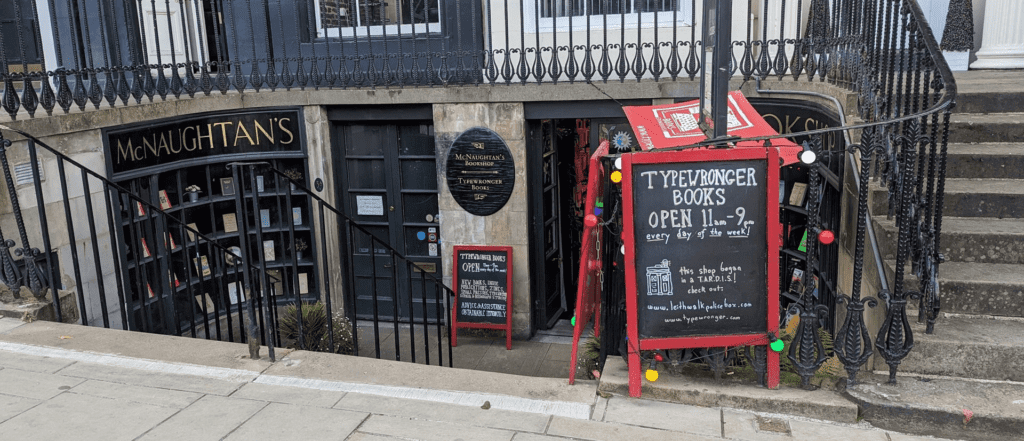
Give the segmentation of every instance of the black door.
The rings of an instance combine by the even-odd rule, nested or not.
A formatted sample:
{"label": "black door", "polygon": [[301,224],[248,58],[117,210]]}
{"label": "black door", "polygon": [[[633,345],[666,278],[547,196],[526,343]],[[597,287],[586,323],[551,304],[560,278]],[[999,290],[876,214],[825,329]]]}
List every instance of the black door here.
{"label": "black door", "polygon": [[565,189],[561,181],[560,158],[555,122],[550,120],[533,123],[531,130],[532,145],[528,155],[531,167],[530,192],[531,243],[533,262],[534,297],[535,326],[541,329],[550,329],[569,308],[568,286],[565,278],[571,271],[564,259],[563,216]]}
{"label": "black door", "polygon": [[[427,317],[435,320],[437,309],[432,285],[421,283],[422,273],[409,267],[408,262],[413,262],[438,278],[442,275],[438,240],[439,236],[436,163],[432,125],[403,123],[398,125],[362,124],[340,125],[337,134],[343,159],[337,162],[342,207],[345,213],[378,240],[372,241],[368,234],[356,228],[341,234],[351,242],[353,274],[357,315],[361,318],[398,319],[402,321],[422,320],[423,296],[427,298]],[[409,260],[393,256],[389,246]]]}

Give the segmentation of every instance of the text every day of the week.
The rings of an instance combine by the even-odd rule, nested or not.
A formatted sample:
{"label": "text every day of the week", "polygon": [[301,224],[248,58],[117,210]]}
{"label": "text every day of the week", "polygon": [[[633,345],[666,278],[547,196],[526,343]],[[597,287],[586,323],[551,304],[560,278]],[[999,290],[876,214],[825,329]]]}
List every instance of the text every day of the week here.
{"label": "text every day of the week", "polygon": [[249,146],[261,145],[263,137],[271,144],[278,142],[282,145],[291,144],[295,139],[293,128],[289,128],[291,118],[271,118],[263,124],[256,120],[250,121],[250,127],[246,127],[247,121],[227,121],[186,126],[141,136],[141,143],[133,144],[131,135],[118,139],[116,159],[119,164],[125,161],[139,161],[151,156],[157,157],[177,154],[184,150],[189,152],[197,150],[234,147],[238,147],[240,142]]}

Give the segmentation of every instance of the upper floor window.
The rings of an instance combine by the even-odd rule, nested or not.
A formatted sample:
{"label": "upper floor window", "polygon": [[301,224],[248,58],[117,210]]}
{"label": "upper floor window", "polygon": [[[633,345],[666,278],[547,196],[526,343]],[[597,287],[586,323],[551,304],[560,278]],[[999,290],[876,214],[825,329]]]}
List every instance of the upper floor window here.
{"label": "upper floor window", "polygon": [[591,29],[604,27],[619,28],[653,27],[656,21],[657,26],[688,25],[692,23],[690,2],[677,0],[524,0],[526,31],[535,32],[538,24],[540,32],[568,31],[571,24],[573,30],[586,30],[588,15]]}
{"label": "upper floor window", "polygon": [[594,15],[625,14],[652,12],[670,12],[678,8],[674,6],[680,0],[541,0],[541,18]]}
{"label": "upper floor window", "polygon": [[316,22],[318,26],[317,33],[318,37],[344,37],[372,35],[392,35],[440,32],[440,0],[314,0],[316,5]]}

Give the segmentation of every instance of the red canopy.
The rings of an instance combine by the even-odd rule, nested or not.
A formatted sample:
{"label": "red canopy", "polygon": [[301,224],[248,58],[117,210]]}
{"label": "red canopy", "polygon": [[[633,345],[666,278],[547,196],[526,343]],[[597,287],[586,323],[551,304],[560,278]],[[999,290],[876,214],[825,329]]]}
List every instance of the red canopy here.
{"label": "red canopy", "polygon": [[[646,150],[693,145],[707,138],[697,123],[700,110],[698,100],[683,103],[649,106],[627,106],[623,108],[642,149]],[[753,108],[740,91],[733,91],[728,96],[728,135],[742,138],[775,135],[779,135]],[[777,147],[785,165],[799,161],[797,157],[802,148],[787,138],[776,138],[769,140],[771,146]],[[736,148],[764,148],[764,141],[745,141],[737,143]]]}

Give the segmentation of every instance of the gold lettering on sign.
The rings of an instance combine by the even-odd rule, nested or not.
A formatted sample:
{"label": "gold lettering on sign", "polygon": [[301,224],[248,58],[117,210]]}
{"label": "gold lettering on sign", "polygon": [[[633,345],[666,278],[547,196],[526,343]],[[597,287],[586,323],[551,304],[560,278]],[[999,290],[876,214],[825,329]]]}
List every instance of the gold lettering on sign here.
{"label": "gold lettering on sign", "polygon": [[109,140],[113,160],[115,164],[128,164],[138,161],[151,161],[158,158],[174,158],[184,152],[193,152],[206,149],[213,150],[219,146],[225,148],[235,148],[234,152],[241,152],[272,149],[274,145],[280,146],[293,144],[296,140],[295,127],[291,126],[293,118],[264,117],[259,120],[251,119],[236,119],[229,121],[209,122],[186,122],[182,124],[170,125],[152,130],[136,130],[112,136]]}
{"label": "gold lettering on sign", "polygon": [[223,145],[224,149],[228,147],[227,130],[225,126],[231,124],[231,122],[221,122],[219,123],[214,123],[213,126],[220,126],[221,130]]}
{"label": "gold lettering on sign", "polygon": [[260,133],[263,133],[267,138],[270,143],[274,143],[274,137],[273,133],[274,129],[273,122],[273,117],[269,125],[270,129],[269,134],[258,121],[253,121],[254,126],[255,138],[255,145],[260,144]]}
{"label": "gold lettering on sign", "polygon": [[471,143],[474,148],[482,150],[485,149],[485,144],[482,142],[473,142]]}
{"label": "gold lettering on sign", "polygon": [[158,157],[160,151],[164,151],[167,155],[171,155],[170,145],[168,141],[166,133],[161,133],[159,142],[158,147]]}
{"label": "gold lettering on sign", "polygon": [[183,128],[181,132],[181,143],[183,148],[187,151],[193,151],[196,149],[198,144],[197,139],[192,139],[192,147],[190,150],[189,145],[186,141],[187,137],[188,137],[187,132],[190,130],[194,130],[198,131],[199,126],[191,127],[193,126],[188,126]]}
{"label": "gold lettering on sign", "polygon": [[214,148],[213,141],[213,133],[212,124],[207,124],[207,135],[204,136],[201,131],[201,125],[196,126],[197,134],[198,150],[202,150],[202,139],[206,137],[209,141],[208,146],[209,150]]}
{"label": "gold lettering on sign", "polygon": [[246,129],[243,123],[238,123],[236,129],[235,137],[233,143],[232,147],[237,147],[239,138],[241,138],[241,133],[244,133],[244,137],[247,139],[250,146],[256,145]]}
{"label": "gold lettering on sign", "polygon": [[278,122],[278,126],[281,130],[289,135],[288,141],[281,140],[281,144],[285,145],[290,144],[294,141],[294,136],[292,132],[285,127],[284,122],[292,120],[289,118],[281,118]]}

